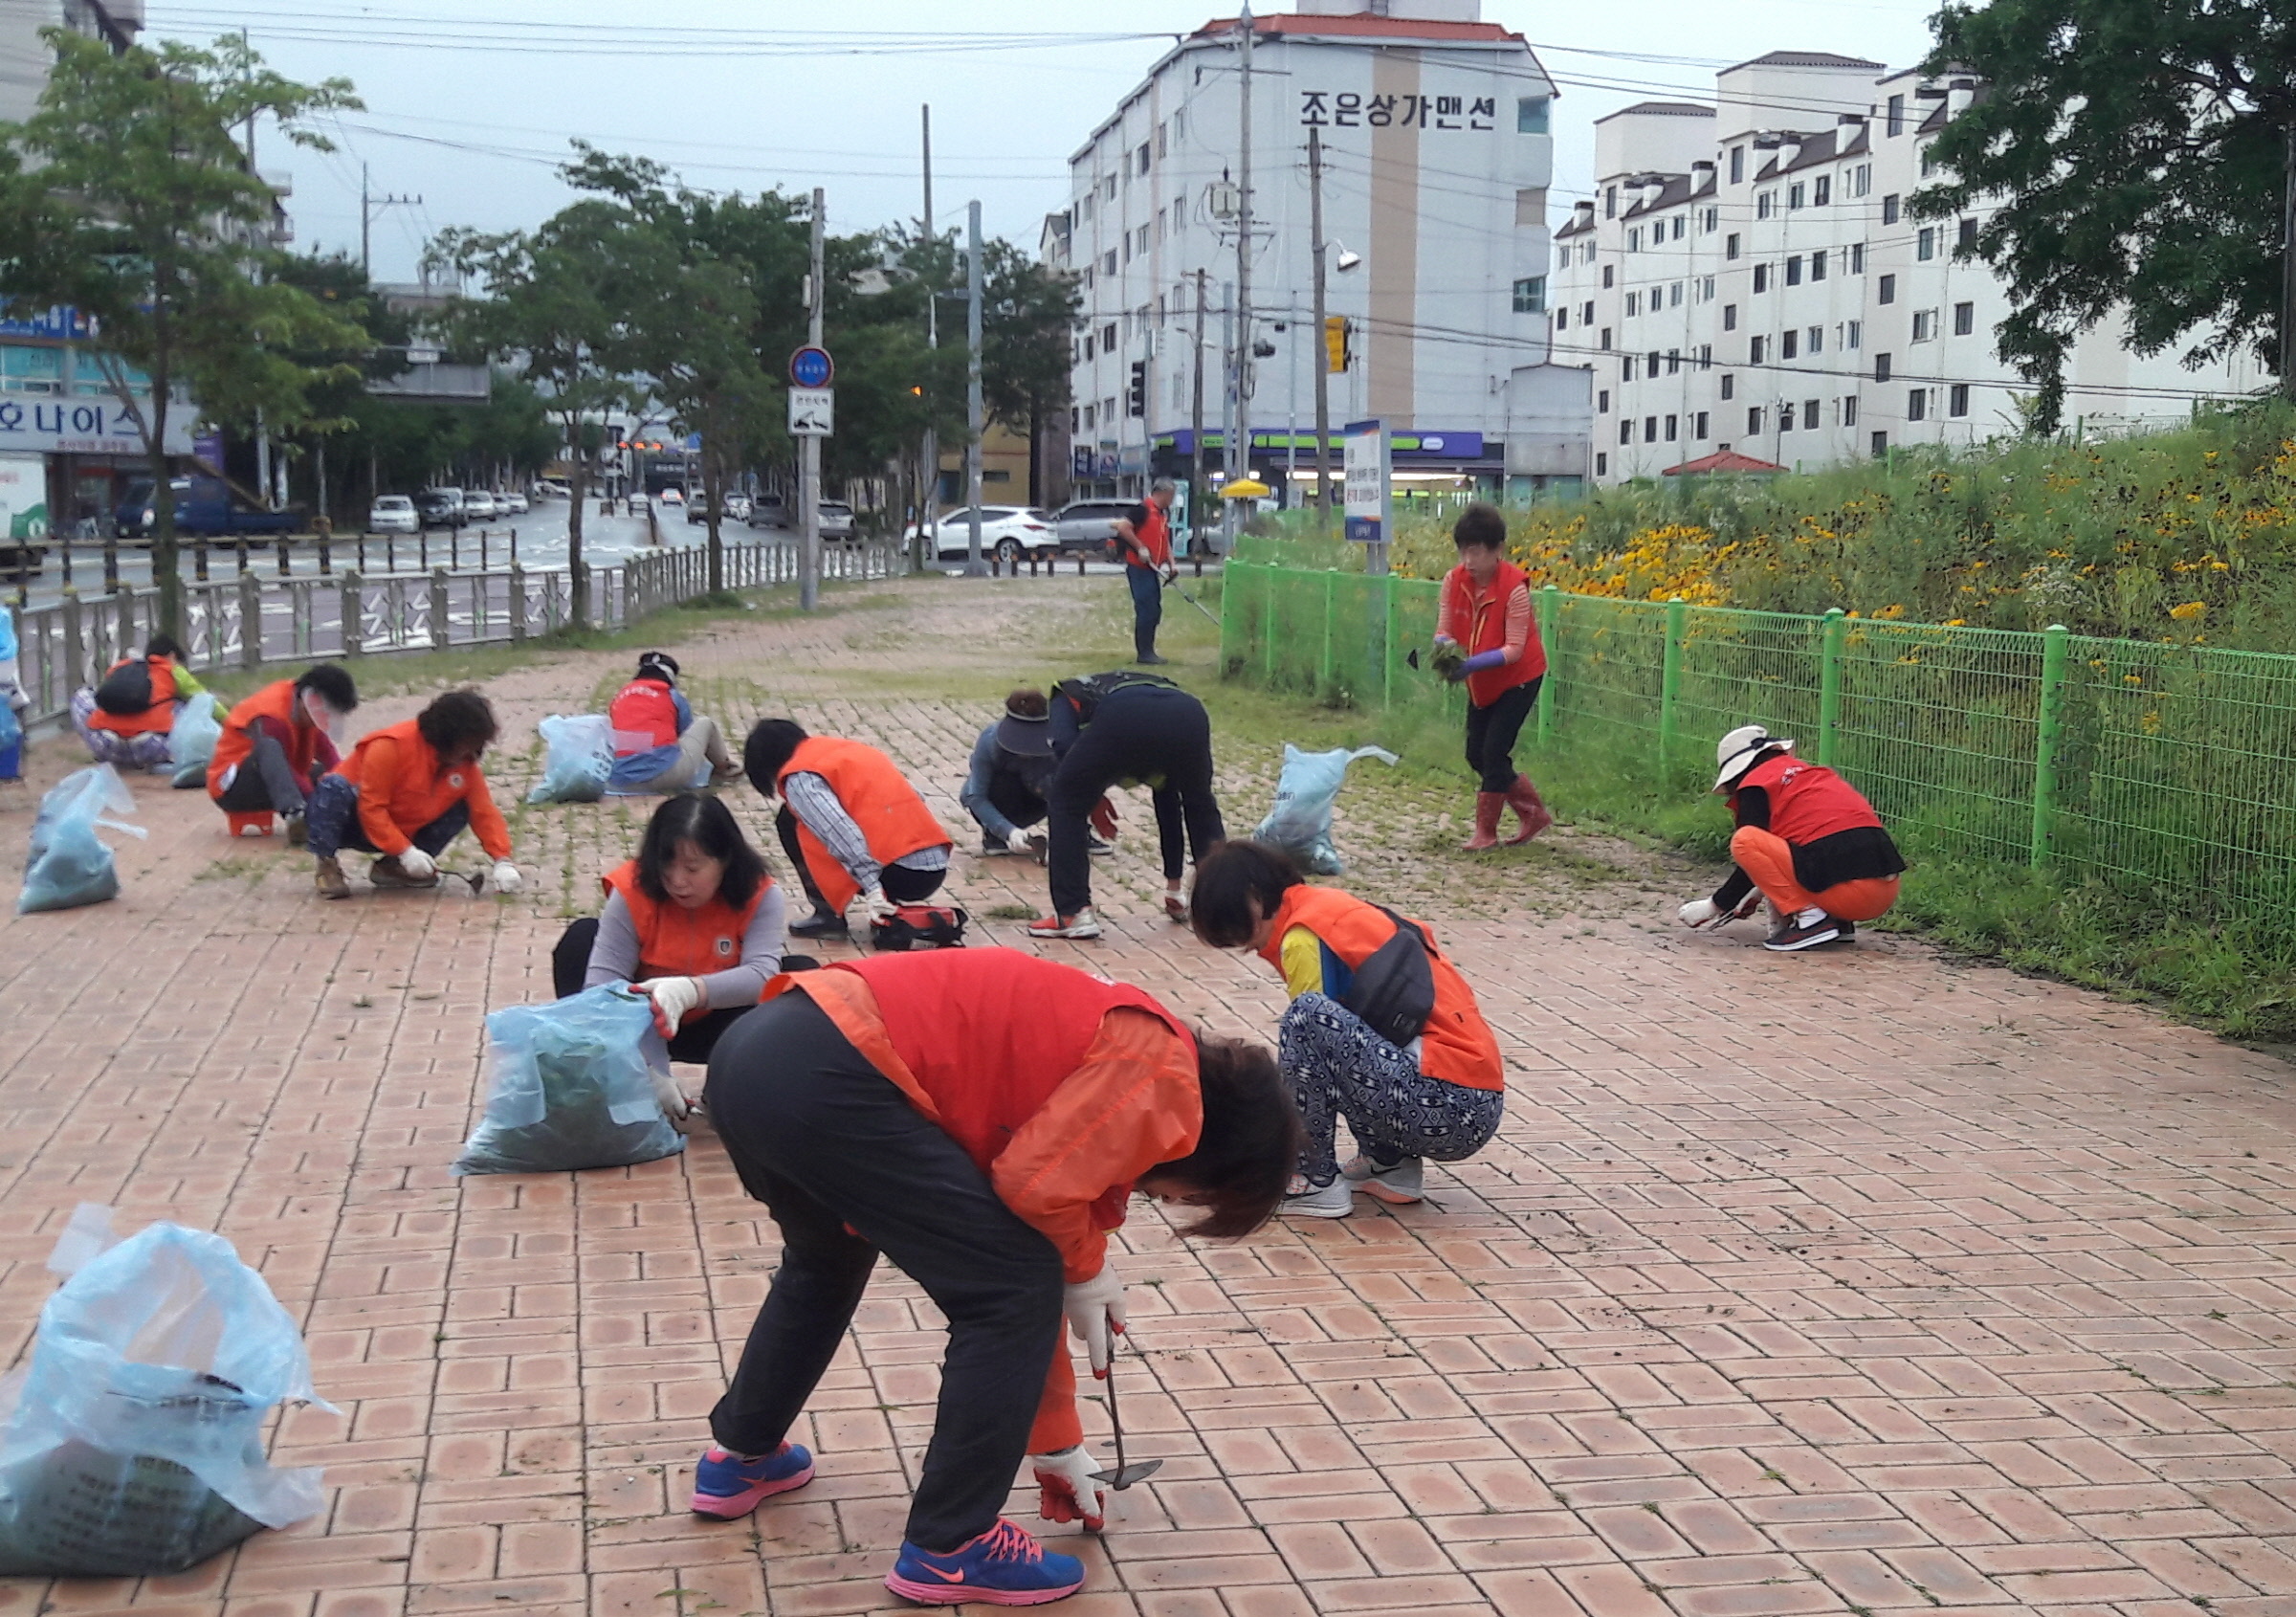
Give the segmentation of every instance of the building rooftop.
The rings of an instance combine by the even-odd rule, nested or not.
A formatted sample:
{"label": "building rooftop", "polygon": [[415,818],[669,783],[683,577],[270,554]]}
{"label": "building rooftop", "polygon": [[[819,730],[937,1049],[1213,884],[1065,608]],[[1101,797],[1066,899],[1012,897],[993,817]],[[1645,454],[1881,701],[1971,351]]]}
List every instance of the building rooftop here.
{"label": "building rooftop", "polygon": [[[1449,21],[1384,16],[1365,12],[1340,15],[1280,13],[1254,16],[1255,34],[1397,38],[1464,42],[1522,43],[1525,36],[1495,23]],[[1237,31],[1240,19],[1231,17],[1210,21],[1195,32],[1195,38],[1215,37]]]}
{"label": "building rooftop", "polygon": [[1827,53],[1778,51],[1740,63],[1725,72],[1735,72],[1757,66],[1795,68],[1843,69],[1882,72],[1886,70],[1887,63]]}
{"label": "building rooftop", "polygon": [[1690,102],[1651,100],[1634,104],[1596,120],[1597,124],[1621,117],[1634,116],[1714,118],[1715,110],[1712,106]]}
{"label": "building rooftop", "polygon": [[1785,466],[1753,457],[1726,448],[1711,454],[1666,469],[1662,475],[1668,476],[1744,474],[1762,475],[1782,474],[1788,470]]}

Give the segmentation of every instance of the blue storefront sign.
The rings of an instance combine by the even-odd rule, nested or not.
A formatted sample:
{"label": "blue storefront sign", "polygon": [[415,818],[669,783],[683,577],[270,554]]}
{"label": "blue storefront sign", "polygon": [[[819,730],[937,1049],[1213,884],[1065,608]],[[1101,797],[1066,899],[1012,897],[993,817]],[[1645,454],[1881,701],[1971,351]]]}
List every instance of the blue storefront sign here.
{"label": "blue storefront sign", "polygon": [[74,307],[58,305],[37,310],[17,304],[0,304],[0,339],[66,342],[86,342],[94,336],[93,324]]}

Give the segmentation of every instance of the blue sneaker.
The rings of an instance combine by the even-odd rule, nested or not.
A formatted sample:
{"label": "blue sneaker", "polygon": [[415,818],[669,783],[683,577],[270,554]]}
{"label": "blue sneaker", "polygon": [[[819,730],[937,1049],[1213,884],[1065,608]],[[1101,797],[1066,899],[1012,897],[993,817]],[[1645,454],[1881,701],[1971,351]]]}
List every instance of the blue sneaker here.
{"label": "blue sneaker", "polygon": [[752,1513],[766,1497],[803,1486],[814,1477],[813,1458],[805,1447],[786,1442],[765,1456],[746,1458],[713,1445],[696,1465],[695,1485],[691,1508],[695,1513],[723,1519],[739,1518]]}
{"label": "blue sneaker", "polygon": [[1044,1605],[1075,1593],[1084,1584],[1084,1566],[1079,1559],[1046,1550],[1034,1537],[1009,1520],[1001,1518],[995,1526],[947,1554],[934,1554],[905,1540],[885,1584],[890,1591],[920,1604],[943,1606],[973,1603],[1011,1606]]}

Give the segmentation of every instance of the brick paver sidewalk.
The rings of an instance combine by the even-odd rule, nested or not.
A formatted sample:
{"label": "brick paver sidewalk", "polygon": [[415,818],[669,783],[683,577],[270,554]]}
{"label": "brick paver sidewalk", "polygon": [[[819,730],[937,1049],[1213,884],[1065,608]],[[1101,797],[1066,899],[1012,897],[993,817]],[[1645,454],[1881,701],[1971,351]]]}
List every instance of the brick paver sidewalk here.
{"label": "brick paver sidewalk", "polygon": [[[1063,1538],[1093,1568],[1077,1617],[1465,1611],[1711,1617],[1829,1610],[2296,1613],[2290,1070],[2130,1007],[1886,941],[1790,958],[1663,926],[1673,899],[1634,895],[1503,920],[1433,913],[1500,1030],[1513,1085],[1501,1139],[1412,1208],[1274,1228],[1241,1245],[1185,1248],[1144,1207],[1120,1241],[1138,1350],[1119,1366],[1131,1451],[1167,1461],[1096,1539]],[[306,1325],[319,1387],[344,1414],[288,1416],[278,1457],[326,1467],[327,1513],[173,1580],[0,1584],[0,1613],[128,1611],[143,1617],[385,1617],[398,1613],[832,1613],[876,1609],[935,1396],[938,1322],[915,1287],[884,1272],[804,1429],[820,1478],[737,1525],[683,1512],[708,1410],[774,1264],[773,1234],[704,1128],[684,1156],[631,1171],[453,1182],[446,1173],[481,1093],[481,1014],[547,994],[547,946],[634,840],[646,805],[528,810],[516,826],[533,897],[403,894],[316,903],[305,859],[225,838],[203,797],[137,785],[150,843],[123,848],[120,902],[0,925],[0,1319],[10,1359],[28,1347],[55,1233],[81,1200],[223,1231]],[[1117,647],[1122,625],[1105,588],[1022,584],[886,587],[815,622],[766,619],[679,649],[702,706],[737,727],[780,708],[885,743],[924,782],[953,832],[963,758],[1016,647]],[[1049,951],[1137,981],[1213,1027],[1269,1034],[1281,992],[1260,963],[1204,952],[1154,914],[1140,808],[1101,885],[1111,938]],[[492,683],[513,730],[499,770],[507,801],[531,776],[534,718],[592,706],[628,659],[571,655]],[[1034,867],[962,857],[956,885],[976,911],[1042,899]],[[1239,829],[1263,808],[1267,758],[1225,758]],[[11,875],[30,816],[11,802],[0,821]],[[368,703],[363,727],[412,712],[405,695]]]}

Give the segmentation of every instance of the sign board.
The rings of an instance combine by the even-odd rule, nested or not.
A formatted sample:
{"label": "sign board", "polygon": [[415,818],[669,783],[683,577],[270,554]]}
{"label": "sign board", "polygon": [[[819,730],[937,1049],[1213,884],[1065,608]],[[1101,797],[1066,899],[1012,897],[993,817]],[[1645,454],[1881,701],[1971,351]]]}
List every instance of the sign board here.
{"label": "sign board", "polygon": [[833,434],[833,389],[792,388],[788,393],[788,432],[793,436],[826,437]]}
{"label": "sign board", "polygon": [[15,542],[44,539],[49,532],[46,464],[42,457],[0,454],[0,539]]}
{"label": "sign board", "polygon": [[[144,455],[146,452],[133,414],[116,398],[47,399],[0,396],[0,455],[67,454],[125,457]],[[171,410],[166,448],[170,454],[189,454],[196,407],[179,404]]]}
{"label": "sign board", "polygon": [[1346,425],[1343,439],[1343,504],[1346,539],[1356,543],[1383,543],[1391,537],[1391,451],[1382,421],[1373,420]]}
{"label": "sign board", "polygon": [[820,390],[829,388],[833,380],[833,363],[829,354],[822,347],[807,345],[794,351],[789,362],[789,376],[794,387],[810,390]]}
{"label": "sign board", "polygon": [[38,308],[19,303],[0,303],[0,337],[56,342],[86,342],[94,336],[94,323],[70,305],[59,305]]}

